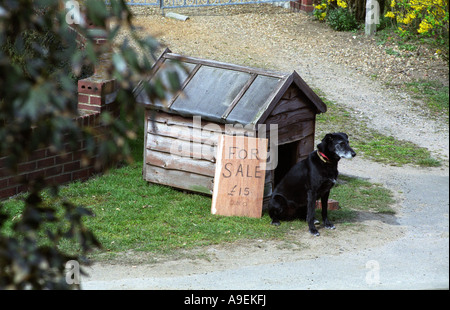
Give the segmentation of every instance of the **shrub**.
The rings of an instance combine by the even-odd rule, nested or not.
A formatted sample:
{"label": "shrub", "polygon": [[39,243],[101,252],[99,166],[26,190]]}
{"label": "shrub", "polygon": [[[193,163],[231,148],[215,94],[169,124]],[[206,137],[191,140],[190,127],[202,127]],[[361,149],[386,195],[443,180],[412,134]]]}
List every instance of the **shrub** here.
{"label": "shrub", "polygon": [[392,0],[388,6],[388,10],[384,16],[390,18],[396,27],[399,35],[406,38],[417,37],[425,39],[437,47],[436,54],[440,55],[444,60],[448,62],[449,48],[449,13],[448,0]]}
{"label": "shrub", "polygon": [[358,28],[358,24],[355,17],[349,11],[341,7],[336,9],[332,10],[327,14],[326,19],[327,23],[329,24],[332,29],[339,31],[350,31]]}
{"label": "shrub", "polygon": [[354,15],[349,11],[347,1],[345,0],[323,0],[320,4],[314,7],[313,15],[320,21],[325,21],[334,29],[338,31],[350,31],[356,29],[358,25],[357,21]]}

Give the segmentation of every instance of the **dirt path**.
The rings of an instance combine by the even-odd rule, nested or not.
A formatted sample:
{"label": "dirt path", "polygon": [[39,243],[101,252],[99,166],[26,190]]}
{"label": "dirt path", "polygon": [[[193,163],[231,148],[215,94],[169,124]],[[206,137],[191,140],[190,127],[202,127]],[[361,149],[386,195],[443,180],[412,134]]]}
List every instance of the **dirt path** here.
{"label": "dirt path", "polygon": [[[402,259],[395,247],[408,249],[417,246],[413,232],[433,225],[429,218],[415,224],[415,214],[411,212],[425,179],[432,189],[442,188],[431,201],[421,201],[421,213],[425,207],[436,208],[435,204],[444,204],[434,214],[433,221],[440,223],[423,242],[424,247],[438,244],[439,267],[447,270],[432,285],[425,279],[436,275],[429,270],[423,270],[425,280],[398,275],[392,270],[392,280],[385,278],[390,287],[395,287],[396,276],[408,281],[418,281],[426,287],[448,287],[448,163],[449,145],[448,124],[431,119],[419,108],[408,95],[394,88],[387,88],[385,84],[432,77],[448,84],[448,69],[429,50],[401,59],[388,55],[373,40],[350,33],[337,33],[303,15],[275,7],[261,6],[257,10],[249,8],[211,9],[206,13],[202,11],[187,11],[190,18],[185,22],[164,18],[159,15],[138,16],[137,21],[147,33],[155,34],[176,53],[280,71],[296,71],[314,88],[319,89],[333,102],[352,108],[360,119],[368,122],[369,126],[389,135],[414,142],[447,160],[443,168],[421,169],[410,167],[391,167],[356,158],[340,165],[339,172],[366,178],[373,182],[378,182],[393,190],[398,202],[395,208],[398,212],[395,216],[381,215],[361,212],[355,225],[324,233],[319,239],[293,231],[291,242],[243,242],[209,247],[187,252],[180,252],[177,257],[156,257],[131,253],[122,255],[117,261],[106,264],[97,264],[87,270],[91,277],[84,279],[84,288],[101,288],[283,288],[290,283],[297,283],[293,288],[325,288],[334,285],[351,288],[357,275],[351,276],[356,270],[365,271],[365,264],[372,256],[385,265],[394,265]],[[320,281],[321,273],[303,275],[297,268],[295,273],[281,271],[287,266],[295,267],[299,263],[316,265],[318,260],[327,260],[332,264],[343,264],[334,283],[327,280]],[[429,252],[422,249],[417,259],[407,268],[418,269]],[[279,275],[270,275],[267,270],[280,270]],[[225,285],[217,287],[212,284],[224,281]],[[443,187],[442,181],[447,178],[447,188]],[[358,288],[367,288],[363,280]],[[324,275],[330,270],[323,270]],[[304,279],[315,279],[308,282]]]}

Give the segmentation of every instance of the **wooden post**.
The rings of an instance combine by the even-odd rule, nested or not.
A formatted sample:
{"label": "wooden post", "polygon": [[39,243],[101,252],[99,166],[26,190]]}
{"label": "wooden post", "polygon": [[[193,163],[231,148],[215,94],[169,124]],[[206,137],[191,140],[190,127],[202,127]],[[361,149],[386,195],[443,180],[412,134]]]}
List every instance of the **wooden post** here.
{"label": "wooden post", "polygon": [[366,0],[366,8],[365,29],[365,34],[368,35],[374,35],[376,32],[376,28],[379,23],[380,8],[377,0]]}

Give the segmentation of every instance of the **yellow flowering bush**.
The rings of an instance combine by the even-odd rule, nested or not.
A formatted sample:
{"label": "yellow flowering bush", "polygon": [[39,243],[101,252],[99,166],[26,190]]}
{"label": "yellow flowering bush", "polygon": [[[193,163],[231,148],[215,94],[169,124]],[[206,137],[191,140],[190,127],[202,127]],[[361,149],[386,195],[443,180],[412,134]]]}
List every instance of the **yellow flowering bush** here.
{"label": "yellow flowering bush", "polygon": [[417,33],[423,35],[430,35],[435,36],[439,39],[444,39],[448,36],[449,24],[449,17],[448,0],[391,0],[389,7],[389,9],[384,16],[391,18],[397,24],[400,34],[408,34]]}
{"label": "yellow flowering bush", "polygon": [[337,0],[337,4],[338,6],[343,8],[347,8],[347,2],[343,0]]}
{"label": "yellow flowering bush", "polygon": [[358,23],[353,13],[348,6],[348,2],[353,0],[321,0],[321,3],[315,6],[313,14],[319,21],[326,21],[329,26],[335,30],[340,31],[351,31],[358,28]]}
{"label": "yellow flowering bush", "polygon": [[324,21],[326,16],[327,10],[328,4],[327,6],[327,1],[322,0],[322,3],[318,5],[314,6],[314,8],[313,15],[320,21]]}
{"label": "yellow flowering bush", "polygon": [[327,15],[328,10],[333,6],[336,7],[347,8],[348,5],[346,0],[322,0],[320,4],[315,6],[314,9],[313,15],[320,21],[324,21]]}

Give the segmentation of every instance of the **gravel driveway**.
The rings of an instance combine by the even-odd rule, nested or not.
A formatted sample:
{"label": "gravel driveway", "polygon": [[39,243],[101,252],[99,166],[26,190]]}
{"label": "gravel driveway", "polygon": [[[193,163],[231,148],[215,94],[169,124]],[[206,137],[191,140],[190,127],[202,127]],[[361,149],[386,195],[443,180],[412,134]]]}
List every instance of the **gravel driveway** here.
{"label": "gravel driveway", "polygon": [[[379,46],[374,39],[352,33],[338,33],[300,13],[293,13],[281,8],[264,5],[177,11],[191,16],[186,22],[165,18],[157,14],[147,15],[152,9],[141,9],[136,21],[148,33],[155,34],[176,53],[280,71],[297,71],[309,85],[322,91],[328,99],[338,104],[352,108],[356,117],[368,122],[369,127],[396,138],[411,141],[430,150],[434,155],[444,159],[444,166],[439,168],[392,167],[358,158],[340,163],[340,172],[383,184],[394,192],[398,201],[396,216],[373,215],[360,218],[362,224],[355,230],[342,228],[317,238],[300,235],[298,243],[282,246],[274,242],[258,242],[202,248],[207,260],[199,259],[198,252],[175,260],[167,259],[150,263],[139,263],[130,256],[128,264],[123,262],[96,264],[87,270],[91,277],[83,278],[82,287],[88,289],[284,289],[420,289],[449,288],[449,175],[448,171],[449,139],[448,124],[429,117],[411,97],[397,88],[385,86],[423,78],[437,80],[448,85],[448,66],[435,56],[433,51],[422,49],[401,57],[386,54],[386,46]],[[392,44],[393,51],[399,49]]]}

